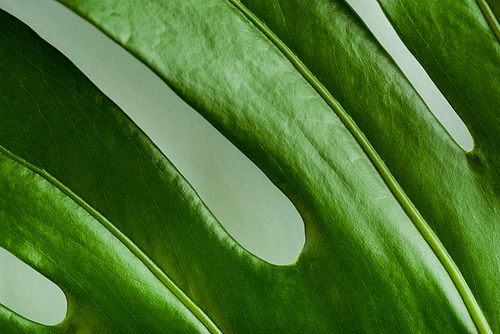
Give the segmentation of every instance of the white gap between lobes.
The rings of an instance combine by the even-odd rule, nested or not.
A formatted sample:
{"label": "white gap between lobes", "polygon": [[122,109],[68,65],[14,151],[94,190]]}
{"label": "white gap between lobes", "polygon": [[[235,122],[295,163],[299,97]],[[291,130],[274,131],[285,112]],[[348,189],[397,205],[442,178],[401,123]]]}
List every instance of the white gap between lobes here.
{"label": "white gap between lobes", "polygon": [[461,148],[468,152],[473,150],[473,139],[465,124],[438,89],[422,67],[414,57],[408,50],[399,37],[383,13],[383,12],[376,0],[346,0],[358,14],[381,44],[390,54],[425,102],[434,115],[446,129],[450,135]]}
{"label": "white gap between lobes", "polygon": [[303,247],[305,240],[303,221],[293,205],[270,181],[257,167],[195,111],[183,101],[149,69],[91,25],[61,5],[52,0],[0,0],[0,6],[18,17],[69,58],[109,97],[122,108],[157,145],[190,183],[231,236],[250,252],[268,262],[280,265],[290,264],[296,261]]}
{"label": "white gap between lobes", "polygon": [[67,300],[63,291],[54,283],[4,249],[0,247],[0,303],[22,316],[30,320],[46,325],[54,325],[59,323],[65,318],[67,310]]}

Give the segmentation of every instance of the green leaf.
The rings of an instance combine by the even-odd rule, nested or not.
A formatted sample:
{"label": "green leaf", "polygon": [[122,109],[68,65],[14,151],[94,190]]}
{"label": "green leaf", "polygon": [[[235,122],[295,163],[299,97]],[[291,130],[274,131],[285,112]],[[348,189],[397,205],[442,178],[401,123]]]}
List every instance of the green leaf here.
{"label": "green leaf", "polygon": [[0,144],[3,148],[0,207],[4,230],[0,244],[59,284],[69,297],[68,318],[56,327],[41,327],[1,309],[0,328],[12,332],[42,331],[161,332],[221,331],[225,333],[402,332],[414,333],[489,332],[487,321],[497,331],[499,268],[497,228],[498,176],[492,152],[463,152],[440,125],[383,49],[344,2],[258,2],[245,3],[218,1],[109,1],[62,1],[95,24],[145,62],[175,90],[250,157],[294,203],[305,221],[306,244],[296,264],[285,266],[271,265],[247,252],[227,234],[178,172],[135,125],[63,58],[13,19],[2,19],[1,107]]}
{"label": "green leaf", "polygon": [[[470,174],[474,175],[477,190],[472,190],[463,201],[463,207],[470,212],[457,212],[448,219],[460,227],[453,230],[464,232],[453,233],[453,242],[449,241],[445,244],[471,287],[485,313],[489,316],[490,324],[495,331],[500,331],[500,294],[495,287],[500,283],[499,267],[500,257],[498,250],[500,243],[500,236],[497,225],[498,217],[499,180],[500,152],[498,148],[500,143],[500,121],[498,117],[500,96],[500,30],[498,22],[498,1],[442,1],[438,3],[422,1],[392,1],[378,0],[404,42],[426,70],[438,87],[467,125],[474,139],[474,150],[467,155]],[[489,202],[490,210],[480,209],[476,203],[480,197]],[[463,248],[471,248],[471,239],[479,243],[475,251],[463,252]],[[441,226],[442,235],[450,233],[448,226]],[[455,189],[460,189],[462,178],[457,178]],[[491,252],[486,251],[485,243],[491,243]],[[488,6],[488,2],[496,13],[496,17]]]}
{"label": "green leaf", "polygon": [[[60,331],[71,333],[82,331],[101,332],[207,332],[212,323],[125,234],[137,230],[136,237],[142,237],[146,243],[152,239],[148,210],[134,211],[134,205],[148,197],[151,185],[145,182],[153,175],[160,178],[169,178],[175,185],[162,195],[163,200],[169,200],[185,184],[176,180],[177,172],[168,162],[160,162],[161,157],[152,144],[116,106],[100,92],[66,59],[21,23],[2,12],[2,26],[0,75],[2,79],[1,104],[2,116],[0,158],[0,194],[2,234],[0,245],[22,259],[59,285],[66,294],[70,305],[66,321],[53,328],[29,322],[4,308],[0,308],[0,328],[2,332],[37,333]],[[111,219],[121,216],[136,220],[134,225],[119,230],[96,210],[100,205],[118,210]],[[48,169],[59,176],[59,180],[48,174]],[[182,212],[180,204],[173,218]],[[182,261],[181,257],[164,261]]]}

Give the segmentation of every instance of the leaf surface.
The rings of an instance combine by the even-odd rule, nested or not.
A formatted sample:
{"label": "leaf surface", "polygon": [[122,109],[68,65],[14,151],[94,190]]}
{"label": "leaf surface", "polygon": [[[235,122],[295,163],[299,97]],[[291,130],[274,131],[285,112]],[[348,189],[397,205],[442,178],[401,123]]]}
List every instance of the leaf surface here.
{"label": "leaf surface", "polygon": [[[2,75],[12,80],[2,86],[5,103],[1,110],[9,110],[9,125],[0,130],[6,161],[39,176],[55,188],[71,190],[61,197],[99,214],[94,225],[81,228],[93,235],[107,221],[120,232],[109,236],[119,247],[126,243],[116,235],[123,235],[145,255],[130,254],[144,271],[146,258],[161,272],[150,280],[169,291],[158,277],[164,275],[203,311],[222,332],[232,333],[325,332],[475,332],[475,326],[457,286],[442,263],[448,253],[432,247],[408,209],[407,201],[422,213],[424,228],[428,223],[451,254],[478,264],[478,252],[488,259],[482,263],[493,282],[471,275],[473,293],[482,294],[480,300],[495,298],[496,291],[486,290],[498,281],[495,224],[498,196],[487,182],[481,182],[467,155],[461,151],[435,119],[389,57],[346,5],[332,2],[251,2],[247,8],[224,1],[69,1],[65,4],[82,14],[138,56],[260,166],[298,208],[306,226],[306,245],[297,262],[288,266],[274,266],[251,255],[227,235],[194,192],[153,144],[109,101],[64,60],[38,53],[40,41],[21,47],[19,43],[27,38],[13,38],[7,50],[19,50],[4,57],[16,64],[3,67]],[[106,315],[111,331],[133,332],[133,323],[149,327],[149,322],[138,320],[135,309],[128,310],[132,318],[115,318],[121,308],[109,302],[100,312]],[[53,274],[45,264],[36,267],[72,294],[82,282],[67,284],[62,273]],[[70,317],[56,328],[63,329],[69,324],[85,326],[70,319],[87,314],[79,312],[79,298],[70,299]],[[185,328],[200,325],[190,307],[179,307]],[[13,233],[10,249],[28,263],[33,249],[23,250],[14,245],[22,240]],[[102,262],[126,274],[130,273],[109,256]],[[63,243],[56,238],[46,256],[51,259]],[[52,264],[64,269],[70,259],[59,256]],[[142,305],[137,309],[159,311],[157,304]],[[42,205],[39,210],[54,214],[52,206]],[[37,189],[30,179],[20,188]],[[132,284],[127,279],[114,277],[120,285]],[[96,325],[107,320],[90,314]],[[405,192],[400,194],[392,187],[400,183]],[[475,228],[485,217],[492,223]],[[103,288],[103,295],[120,294]],[[6,181],[16,177],[5,172]],[[462,272],[464,265],[453,257]]]}
{"label": "leaf surface", "polygon": [[[81,331],[100,332],[209,332],[193,313],[200,312],[187,303],[179,301],[179,293],[168,285],[168,278],[121,232],[95,209],[94,201],[119,210],[125,215],[137,215],[130,199],[144,194],[146,174],[159,169],[153,165],[154,154],[147,154],[153,146],[128,118],[66,59],[23,24],[1,11],[2,28],[0,74],[3,83],[0,94],[2,122],[0,133],[2,144],[0,148],[0,198],[2,233],[0,245],[19,257],[59,285],[65,293],[70,305],[66,319],[59,326],[49,327],[29,322],[0,305],[0,328],[2,332],[11,333],[77,332]],[[149,237],[147,212],[142,211],[143,217],[136,226],[144,238]],[[46,171],[57,171],[60,182]],[[137,184],[143,184],[142,194]],[[126,166],[122,164],[127,160],[132,163]],[[110,173],[115,173],[112,182]],[[102,190],[109,186],[108,193]],[[177,192],[174,186],[170,193]],[[98,158],[104,154],[106,159]]]}
{"label": "leaf surface", "polygon": [[[498,229],[499,168],[500,164],[500,121],[498,114],[500,107],[500,33],[498,21],[498,1],[442,1],[438,3],[423,1],[391,1],[379,0],[381,5],[405,44],[419,61],[440,90],[466,124],[474,139],[474,150],[466,155],[470,170],[468,179],[473,179],[474,187],[462,188],[463,197],[461,209],[455,203],[451,203],[447,220],[448,224],[441,223],[435,227],[447,247],[477,296],[482,308],[489,316],[490,324],[494,330],[500,331],[500,292],[494,287],[500,285],[500,276],[498,270],[500,266],[500,233]],[[456,193],[463,187],[463,178],[457,177],[454,189],[447,183],[448,188]],[[483,198],[485,205],[477,205],[479,198]],[[437,185],[443,189],[447,186],[436,180]]]}

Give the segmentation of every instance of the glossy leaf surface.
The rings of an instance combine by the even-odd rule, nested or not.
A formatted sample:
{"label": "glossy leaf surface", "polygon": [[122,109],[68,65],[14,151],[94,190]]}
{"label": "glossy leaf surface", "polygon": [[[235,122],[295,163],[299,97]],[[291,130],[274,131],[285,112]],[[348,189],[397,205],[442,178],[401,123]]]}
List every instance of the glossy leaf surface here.
{"label": "glossy leaf surface", "polygon": [[[442,1],[431,4],[425,1],[390,1],[380,0],[381,5],[404,42],[426,70],[438,87],[467,125],[474,139],[474,149],[467,157],[475,177],[476,190],[468,190],[463,202],[463,209],[450,213],[448,221],[456,227],[451,232],[449,226],[441,223],[435,227],[443,235],[449,235],[450,239],[444,242],[469,282],[478,282],[470,285],[485,312],[489,315],[491,326],[500,331],[500,292],[494,287],[500,285],[500,276],[498,271],[500,260],[500,233],[498,229],[498,214],[494,213],[498,207],[500,151],[500,121],[498,117],[500,109],[500,33],[498,22],[498,1]],[[489,254],[480,245],[477,250],[469,253],[462,250],[471,247],[471,240],[462,237],[468,235],[481,244],[489,243],[493,246]],[[490,203],[491,210],[480,210],[475,203],[482,197]],[[462,179],[458,177],[456,189],[459,189]]]}
{"label": "glossy leaf surface", "polygon": [[[303,3],[251,2],[246,7],[222,1],[68,1],[68,5],[95,23],[138,56],[259,165],[298,208],[306,225],[306,245],[297,262],[288,266],[273,266],[249,254],[229,237],[177,171],[132,122],[63,59],[34,36],[26,38],[13,20],[6,21],[2,75],[3,114],[6,121],[1,129],[3,194],[2,221],[10,232],[0,243],[62,286],[69,298],[69,317],[51,331],[89,328],[124,332],[155,331],[162,326],[184,327],[164,330],[190,333],[204,321],[208,330],[228,333],[311,332],[475,332],[481,308],[473,308],[443,262],[456,262],[491,323],[498,308],[494,285],[499,281],[496,228],[498,197],[492,182],[499,177],[494,173],[480,173],[482,160],[474,152],[466,155],[449,137],[387,55],[345,4],[323,1]],[[5,322],[12,314],[3,309],[1,326],[25,332],[37,325],[18,320]],[[39,234],[30,234],[35,246],[23,247],[31,217],[39,219]],[[429,246],[428,223],[443,243]],[[198,307],[172,295],[178,286]],[[136,292],[141,283],[152,287],[138,297]],[[37,204],[30,215],[25,214],[26,201]],[[79,228],[69,232],[66,224],[75,224]],[[92,243],[110,246],[91,248]],[[65,246],[72,239],[73,248]]]}

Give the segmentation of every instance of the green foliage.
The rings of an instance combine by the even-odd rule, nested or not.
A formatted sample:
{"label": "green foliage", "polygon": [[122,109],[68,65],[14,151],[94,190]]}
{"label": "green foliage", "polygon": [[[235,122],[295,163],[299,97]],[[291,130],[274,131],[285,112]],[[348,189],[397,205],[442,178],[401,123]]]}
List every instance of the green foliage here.
{"label": "green foliage", "polygon": [[307,241],[296,263],[284,266],[270,264],[249,253],[228,235],[174,166],[118,107],[98,90],[78,69],[27,27],[7,14],[1,13],[0,74],[0,245],[61,286],[69,301],[67,318],[57,326],[44,326],[27,320],[0,305],[0,329],[2,333],[74,333],[78,332],[215,333],[463,333],[500,331],[499,214],[500,120],[497,115],[500,96],[500,47],[496,34],[498,22],[485,1],[441,1],[379,1],[402,38],[470,129],[476,143],[472,152],[464,152],[436,120],[402,73],[350,8],[342,1],[109,0],[60,0],[136,55],[249,157],[296,206],[304,221]]}

